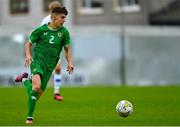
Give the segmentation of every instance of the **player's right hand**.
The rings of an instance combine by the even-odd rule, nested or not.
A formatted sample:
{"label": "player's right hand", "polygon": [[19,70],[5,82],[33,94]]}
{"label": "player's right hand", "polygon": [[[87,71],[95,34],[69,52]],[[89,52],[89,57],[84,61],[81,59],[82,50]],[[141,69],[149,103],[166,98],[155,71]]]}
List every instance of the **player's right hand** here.
{"label": "player's right hand", "polygon": [[72,74],[74,69],[73,65],[71,64],[70,63],[67,67],[67,70],[65,70],[69,73],[67,74]]}

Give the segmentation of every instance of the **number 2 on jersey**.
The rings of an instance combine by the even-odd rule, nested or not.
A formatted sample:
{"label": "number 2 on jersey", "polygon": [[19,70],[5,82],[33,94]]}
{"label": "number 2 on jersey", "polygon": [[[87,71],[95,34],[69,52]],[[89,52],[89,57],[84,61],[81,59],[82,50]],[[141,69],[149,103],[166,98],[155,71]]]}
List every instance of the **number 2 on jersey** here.
{"label": "number 2 on jersey", "polygon": [[54,41],[54,36],[50,35],[52,36],[50,36],[51,38],[49,41],[50,44],[54,44],[53,39]]}

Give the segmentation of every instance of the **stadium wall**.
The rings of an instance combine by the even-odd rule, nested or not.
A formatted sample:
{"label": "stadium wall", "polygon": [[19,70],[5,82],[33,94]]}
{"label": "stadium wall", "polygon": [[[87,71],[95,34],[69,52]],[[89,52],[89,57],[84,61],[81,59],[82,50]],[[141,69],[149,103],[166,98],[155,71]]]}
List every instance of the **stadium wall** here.
{"label": "stadium wall", "polygon": [[[95,28],[92,26],[78,26],[73,28],[72,33],[72,42],[73,61],[75,68],[74,74],[70,77],[66,72],[66,64],[65,59],[63,54],[62,57],[62,65],[63,69],[62,73],[63,79],[63,85],[67,86],[72,84],[81,85],[85,86],[94,84],[105,85],[111,84],[118,85],[122,84],[122,77],[123,77],[121,68],[123,60],[122,57],[122,52],[123,36],[125,43],[125,48],[124,52],[125,56],[125,71],[124,75],[125,79],[127,85],[156,85],[179,84],[180,82],[179,76],[180,76],[179,64],[179,60],[180,32],[180,28],[156,27],[152,27],[128,26],[124,27],[116,26],[99,26]],[[27,37],[27,29],[19,29],[18,28],[19,32],[15,31],[18,29],[8,30],[6,27],[6,33],[1,30],[0,35],[0,45],[1,43],[0,52],[1,57],[0,64],[0,84],[9,86],[9,84],[14,84],[13,78],[17,75],[24,71],[28,71],[28,68],[24,68],[24,63],[25,55],[24,48]]]}
{"label": "stadium wall", "polygon": [[137,85],[151,85],[153,84],[158,85],[175,84],[179,84],[180,82],[179,75],[180,77],[180,70],[179,66],[180,60],[179,52],[180,40],[180,29],[176,27],[172,28],[163,27],[159,28],[155,27],[150,28],[148,27],[130,27],[126,29],[126,78],[127,84],[132,85],[136,84]]}

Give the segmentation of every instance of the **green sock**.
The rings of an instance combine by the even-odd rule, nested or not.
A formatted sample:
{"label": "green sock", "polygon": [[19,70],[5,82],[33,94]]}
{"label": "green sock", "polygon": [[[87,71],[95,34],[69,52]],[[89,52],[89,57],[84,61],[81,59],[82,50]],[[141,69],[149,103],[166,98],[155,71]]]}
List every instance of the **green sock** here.
{"label": "green sock", "polygon": [[26,80],[25,82],[24,80],[24,85],[26,88],[26,89],[28,96],[29,97],[32,90],[32,84],[30,80]]}
{"label": "green sock", "polygon": [[33,117],[33,113],[35,108],[36,103],[38,94],[39,93],[33,90],[30,92],[30,96],[28,98],[28,117]]}

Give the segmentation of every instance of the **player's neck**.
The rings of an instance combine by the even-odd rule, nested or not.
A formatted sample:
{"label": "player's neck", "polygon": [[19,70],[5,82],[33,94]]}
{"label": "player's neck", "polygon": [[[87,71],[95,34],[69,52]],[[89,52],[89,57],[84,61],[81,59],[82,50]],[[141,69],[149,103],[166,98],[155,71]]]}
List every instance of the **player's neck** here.
{"label": "player's neck", "polygon": [[55,25],[51,22],[48,26],[52,29],[56,29],[62,26],[57,26]]}

